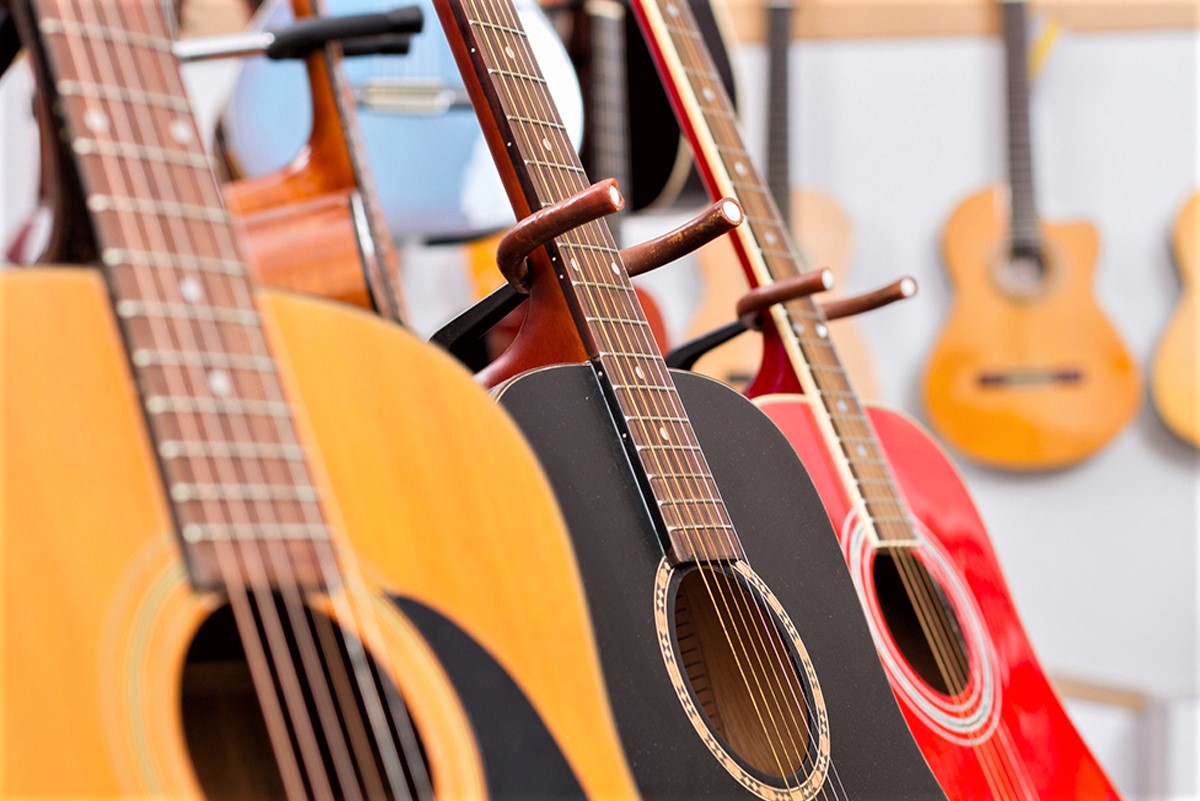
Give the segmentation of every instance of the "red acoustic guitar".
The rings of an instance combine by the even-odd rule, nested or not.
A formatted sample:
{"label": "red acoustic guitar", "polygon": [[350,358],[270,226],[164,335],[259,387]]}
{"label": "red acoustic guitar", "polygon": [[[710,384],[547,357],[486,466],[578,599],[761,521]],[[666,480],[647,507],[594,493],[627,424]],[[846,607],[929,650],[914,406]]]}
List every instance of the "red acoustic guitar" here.
{"label": "red acoustic guitar", "polygon": [[[1039,664],[1023,630],[980,517],[962,481],[938,446],[912,421],[894,412],[861,407],[835,351],[821,308],[806,296],[769,307],[762,315],[766,354],[760,372],[747,391],[788,437],[805,464],[832,519],[895,694],[922,751],[949,796],[962,799],[1115,799],[1115,790],[1071,724]],[[696,40],[687,6],[677,0],[635,0],[636,9],[712,195],[734,196],[744,205],[747,223],[731,234],[750,283],[758,287],[798,277],[798,254],[764,180],[750,159],[727,100]]]}

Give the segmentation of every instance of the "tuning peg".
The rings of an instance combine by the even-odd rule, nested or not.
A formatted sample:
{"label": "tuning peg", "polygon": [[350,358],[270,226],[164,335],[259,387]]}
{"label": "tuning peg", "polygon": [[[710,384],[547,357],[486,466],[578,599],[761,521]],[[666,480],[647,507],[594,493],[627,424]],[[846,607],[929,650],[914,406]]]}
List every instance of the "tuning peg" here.
{"label": "tuning peg", "polygon": [[740,225],[745,219],[744,211],[738,202],[731,198],[723,198],[712,204],[703,212],[677,228],[661,236],[643,243],[623,249],[620,254],[630,276],[640,275],[683,257]]}
{"label": "tuning peg", "polygon": [[510,285],[520,293],[528,294],[530,287],[530,276],[525,260],[535,250],[558,236],[623,208],[624,200],[617,187],[615,179],[609,178],[598,182],[568,198],[534,212],[518,222],[504,234],[497,248],[497,263],[501,272]]}
{"label": "tuning peg", "polygon": [[918,287],[917,282],[910,276],[906,276],[877,290],[848,298],[833,300],[821,305],[821,309],[827,320],[834,320],[855,315],[883,307],[897,301],[910,298],[916,294]]}
{"label": "tuning peg", "polygon": [[758,330],[761,326],[760,316],[770,306],[831,289],[835,283],[832,271],[826,268],[809,272],[794,277],[783,279],[752,289],[737,302],[736,309],[738,320],[747,329]]}

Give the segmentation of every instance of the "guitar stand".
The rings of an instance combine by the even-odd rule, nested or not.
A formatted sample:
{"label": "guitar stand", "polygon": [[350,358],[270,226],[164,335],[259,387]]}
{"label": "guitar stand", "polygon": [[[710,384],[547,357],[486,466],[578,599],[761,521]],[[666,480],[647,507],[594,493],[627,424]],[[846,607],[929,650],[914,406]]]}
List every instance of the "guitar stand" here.
{"label": "guitar stand", "polygon": [[[612,178],[591,186],[572,197],[537,211],[520,221],[503,237],[497,250],[497,262],[508,283],[495,290],[449,322],[431,337],[430,341],[444,348],[474,371],[483,368],[487,363],[478,363],[479,343],[489,330],[525,301],[528,292],[529,271],[525,261],[529,255],[555,237],[621,209],[623,201]],[[731,199],[722,199],[712,204],[698,215],[672,231],[643,243],[621,250],[621,256],[631,277],[643,274],[690,253],[741,224],[745,216],[739,204]]]}
{"label": "guitar stand", "polygon": [[[753,289],[741,298],[736,305],[737,320],[685,343],[667,353],[665,360],[669,367],[690,371],[699,359],[710,351],[749,330],[761,330],[763,316],[772,305],[807,296],[832,288],[832,274],[827,270],[818,270]],[[827,322],[848,317],[883,307],[897,301],[909,298],[916,294],[918,283],[911,277],[907,276],[874,291],[818,305]]]}
{"label": "guitar stand", "polygon": [[372,55],[404,55],[408,53],[413,35],[423,31],[424,17],[421,8],[407,5],[388,12],[303,19],[275,31],[241,33],[182,40],[174,43],[174,52],[181,62],[187,62],[263,55],[272,60],[304,58],[313,51],[333,42],[341,42],[345,57]]}

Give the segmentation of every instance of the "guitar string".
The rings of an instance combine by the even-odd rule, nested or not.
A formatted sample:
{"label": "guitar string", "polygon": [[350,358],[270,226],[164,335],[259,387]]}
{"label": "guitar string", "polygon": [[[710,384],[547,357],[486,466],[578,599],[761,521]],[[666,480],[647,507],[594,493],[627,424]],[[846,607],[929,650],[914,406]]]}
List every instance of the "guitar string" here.
{"label": "guitar string", "polygon": [[[300,777],[299,768],[290,751],[282,751],[278,756],[283,781],[290,797],[296,799],[303,798],[303,781]],[[81,78],[90,78],[92,71],[90,65],[92,59],[102,64],[106,63],[104,54],[91,54],[92,46],[83,41],[83,56],[76,52],[76,36],[66,36],[65,41],[68,52]],[[270,670],[267,665],[261,642],[255,636],[245,647],[253,678],[261,687],[264,677],[270,683]],[[109,191],[130,195],[125,187],[119,163],[114,167],[105,156],[101,156],[99,160],[101,171],[105,176]],[[94,104],[84,103],[94,109],[106,109],[97,113],[104,116],[105,123],[95,122],[93,127],[113,126],[121,129],[125,120],[113,110],[119,108],[115,102],[108,102],[95,99]],[[286,724],[282,722],[282,712],[273,696],[274,703],[272,713],[267,718],[268,729],[275,734],[273,742],[286,740]],[[245,619],[249,613],[245,595],[240,592],[244,587],[238,586],[230,595],[235,614]],[[136,228],[131,236],[124,216],[117,215],[117,223],[128,246],[136,246],[144,243]],[[136,268],[131,271],[141,294],[146,297],[155,296],[156,292],[147,291],[145,278],[155,280],[156,276],[144,276]],[[152,341],[160,341],[161,327],[157,318],[150,318],[149,323]],[[71,3],[70,14],[65,13],[68,7],[64,4],[56,9],[61,17],[75,20],[80,19]],[[147,225],[147,231],[150,239],[157,240],[165,233]],[[198,502],[202,508],[209,508],[217,502],[201,497]],[[164,383],[169,387],[175,383],[169,371],[164,371]],[[182,430],[191,429],[186,417],[180,420]],[[87,180],[86,170],[80,169],[81,177]],[[207,469],[193,473],[200,472],[207,476]],[[41,14],[40,18],[45,19],[49,14]],[[215,520],[218,515],[208,512]],[[127,135],[125,130],[118,130],[122,134]],[[163,248],[155,248],[161,253]],[[115,267],[112,272],[115,277]]]}
{"label": "guitar string", "polygon": [[[659,9],[653,9],[658,12],[660,21],[667,30],[677,52],[685,47],[690,49],[693,64],[701,63],[707,81],[718,87],[718,91],[724,96],[723,85],[719,85],[715,69],[712,64],[711,57],[706,50],[687,4],[674,5],[676,19],[683,25],[673,25],[667,22],[664,13]],[[844,795],[845,788],[835,762],[831,760],[831,772],[834,780]],[[726,99],[725,103],[732,119],[732,108]],[[681,46],[678,41],[679,36],[683,37],[685,45]]]}
{"label": "guitar string", "polygon": [[[595,246],[599,244],[603,244],[600,242],[594,241],[587,243],[582,243],[586,246]],[[498,57],[493,53],[493,59],[498,61]],[[618,327],[618,331],[622,331],[623,333],[623,327]],[[595,229],[592,229],[591,233],[594,233]],[[582,289],[588,289],[585,285]],[[781,774],[785,773],[785,772],[781,770]],[[581,186],[577,188],[582,188],[582,186]],[[574,243],[568,243],[571,244],[576,244]],[[594,303],[593,301],[593,305],[595,305]]]}
{"label": "guitar string", "polygon": [[[522,91],[522,101],[526,108],[534,109],[539,119],[552,121],[556,118],[547,107],[544,96],[538,98],[539,102],[535,103],[529,91]],[[498,45],[489,37],[482,42],[489,51],[493,64],[504,64],[498,54]],[[569,253],[560,251],[559,257],[563,262],[560,269],[569,270],[573,266],[579,270],[578,263]],[[488,15],[476,15],[484,18],[497,19],[509,24],[513,28],[511,16],[496,13],[492,9],[493,13]],[[499,88],[508,96],[510,106],[514,105],[513,90],[506,84]],[[568,188],[559,181],[553,181],[561,185],[554,187],[563,198],[569,195]],[[510,46],[506,46],[505,52],[515,61],[516,53]],[[526,68],[526,74],[536,74],[530,63]],[[519,41],[515,42],[523,51],[527,49],[526,43]],[[614,347],[610,342],[608,347],[611,351]],[[542,140],[544,144],[549,141],[548,137]],[[574,189],[582,188],[582,184]],[[528,61],[533,62],[531,57]]]}
{"label": "guitar string", "polygon": [[[162,166],[150,170],[150,184],[157,184],[150,196],[164,198],[173,196],[177,201],[185,200],[177,194],[167,191],[167,187],[178,187],[179,183],[174,183],[169,176],[165,178],[161,175]],[[190,233],[181,222],[177,221],[169,225],[173,232],[170,238],[174,246],[189,252],[197,252],[195,245],[191,240]],[[274,638],[282,644],[282,640],[278,639],[280,635],[276,630],[278,626],[274,624],[273,620],[275,613],[273,606],[269,613],[260,602],[259,611],[259,616],[269,628],[268,637]],[[134,115],[138,122],[134,123],[134,128],[141,128],[143,136],[139,137],[139,141],[145,141],[145,134],[154,129],[153,120],[147,122],[144,113],[135,111]],[[127,73],[131,68],[128,62],[128,52],[115,52],[116,57],[111,60],[118,73],[123,72]],[[219,340],[223,339],[218,329],[204,333],[201,338],[208,340],[205,346],[206,350],[211,349],[214,343],[211,341],[215,338]],[[246,431],[237,429],[242,428],[234,418],[226,421],[234,431],[235,439]],[[273,510],[265,503],[255,505],[259,507],[257,515],[261,517],[265,509],[268,517],[273,516]],[[253,481],[260,481],[263,477],[260,472],[256,469],[246,469],[246,473],[252,474],[247,477]],[[261,565],[248,565],[249,569],[265,578]],[[125,85],[125,80],[130,76],[126,75],[114,76],[117,80],[116,85]],[[231,463],[224,472],[218,467],[217,473],[231,472],[236,476],[236,472]],[[295,683],[297,679],[289,675],[281,679],[289,684]],[[309,673],[311,682],[311,661],[306,661],[304,667]],[[311,753],[316,753],[315,746],[310,742],[305,744]],[[295,601],[290,598],[287,604],[290,615]],[[278,569],[280,560],[274,556],[272,567]],[[217,346],[230,353],[231,349],[224,348],[225,343],[220,341]],[[318,792],[323,795],[327,794],[328,788],[322,786]],[[309,656],[302,651],[302,659],[309,660]],[[321,710],[324,706],[324,700],[318,695],[318,699],[322,702]],[[285,582],[285,586],[291,586],[292,580]],[[246,556],[245,548],[243,549],[243,560]],[[335,750],[335,760],[340,756]],[[165,75],[160,75],[166,84]],[[120,7],[115,10],[120,15]],[[123,27],[126,20],[121,20]],[[300,697],[293,694],[293,699]],[[152,177],[155,173],[159,173],[156,177]],[[150,76],[143,76],[148,80]],[[197,379],[193,374],[192,379]],[[257,468],[257,464],[251,467]],[[214,239],[213,244],[217,244]],[[199,194],[203,194],[202,190]]]}
{"label": "guitar string", "polygon": [[[782,229],[782,232],[785,236],[785,238],[791,238],[787,236],[786,226],[778,226]],[[765,253],[761,255],[765,260],[769,260],[771,258]],[[793,254],[795,251],[795,247],[794,243],[789,243],[791,246]],[[720,151],[722,147],[719,143],[716,143],[719,151]],[[757,182],[759,185],[759,189],[761,186],[761,179]],[[709,75],[705,77],[708,77],[711,79],[711,71],[709,71]],[[729,169],[726,167],[727,173]],[[806,315],[811,317],[811,315]],[[756,237],[757,239],[757,232]]]}
{"label": "guitar string", "polygon": [[[369,797],[380,797],[384,794],[374,754],[379,756],[394,798],[411,797],[400,755],[402,751],[415,794],[429,798],[432,794],[428,773],[408,711],[398,696],[383,698],[375,682],[377,673],[382,676],[398,676],[369,599],[358,588],[364,586],[354,548],[346,548],[336,555],[332,545],[318,564],[324,574],[325,586],[342,590],[326,593],[339,627],[350,623],[354,631],[362,632],[380,647],[371,661],[357,636],[342,637],[340,647],[331,617],[313,614],[311,624],[321,643],[342,711],[342,718],[354,743],[354,748]],[[340,648],[344,646],[372,732],[368,734],[348,679]],[[337,65],[327,47],[317,58],[324,58],[331,88],[335,82]],[[200,187],[208,189],[211,204],[221,205],[221,196],[210,179]],[[178,92],[185,92],[177,70],[172,70]],[[310,12],[319,11],[320,0],[315,0],[307,7]],[[233,256],[237,254],[236,244],[231,241],[227,244]],[[389,721],[399,739],[398,750]],[[366,741],[373,737],[375,749]],[[347,787],[357,793],[352,781]]]}
{"label": "guitar string", "polygon": [[[170,82],[166,75],[166,73],[172,72],[170,70],[162,69],[162,65],[160,61],[156,64],[160,69],[161,76],[168,83]],[[265,616],[266,618],[263,623],[269,623],[270,619],[273,615],[273,608],[272,613]],[[203,195],[204,193],[202,186],[198,184],[196,188],[197,188],[199,194]],[[181,93],[182,91],[182,84],[178,84],[174,88]],[[243,547],[242,552],[243,559],[247,555],[247,551]],[[210,185],[209,190],[210,195],[215,186],[215,185]],[[248,569],[254,570],[256,569],[254,565],[248,565]],[[260,610],[260,616],[264,615],[263,609],[266,607],[262,607]],[[220,247],[219,243],[215,242],[217,241],[213,239],[213,243]],[[196,173],[189,173],[194,178]],[[258,571],[261,572],[261,566],[259,566]],[[338,662],[335,662],[331,664],[338,664]],[[212,201],[212,198],[209,198],[210,202]],[[226,563],[229,561],[225,559]],[[278,568],[278,565],[275,566]],[[127,53],[123,55],[127,55]],[[273,603],[271,606],[273,607]],[[340,656],[339,661],[340,663]],[[257,465],[254,466],[257,467]],[[295,478],[295,476],[292,477]]]}
{"label": "guitar string", "polygon": [[[338,780],[351,798],[360,798],[356,785],[351,758],[337,723],[337,715],[315,643],[309,631],[310,625],[286,551],[281,549],[278,543],[267,544],[271,567],[278,575],[281,566],[285,567],[284,580],[280,581],[277,588],[282,599],[288,623],[286,628],[291,631],[298,648],[301,665],[317,706],[318,719],[327,739]],[[180,189],[190,183],[190,188],[201,201],[215,208],[220,208],[220,200],[211,181],[201,181],[193,170],[187,173],[191,180],[183,182],[172,181],[169,175],[164,182],[160,173],[157,195],[165,196],[172,195],[178,200],[186,200],[186,193],[170,193],[169,188]],[[162,85],[182,96],[183,86],[177,82],[173,86],[169,74],[175,71],[173,62],[165,65],[162,59],[151,59]],[[325,648],[325,661],[332,676],[338,675],[341,662],[340,655]],[[250,481],[265,483],[265,475],[254,461],[250,460],[244,471]],[[233,431],[235,439],[251,432],[237,417],[230,417],[226,422]],[[144,113],[134,112],[139,118],[143,136],[156,130],[152,120],[146,121]],[[218,347],[230,352],[225,334],[218,325],[215,330]],[[181,245],[189,252],[195,252],[194,243],[188,241],[187,228],[183,226],[184,242],[175,241],[177,247]],[[236,259],[238,252],[230,248],[222,248],[216,238],[217,230],[211,230],[213,244]],[[263,504],[272,518],[275,510],[270,505]],[[306,471],[301,471],[301,479],[308,479]],[[153,32],[165,36],[166,31],[158,30]],[[210,336],[205,349],[213,345]],[[366,773],[368,767],[364,765],[360,768]],[[272,602],[272,618],[276,614]],[[259,551],[255,546],[248,553]],[[298,477],[293,470],[292,481]],[[273,636],[280,637],[279,633],[273,631]],[[160,166],[155,172],[164,172]],[[258,572],[260,567],[251,567]]]}

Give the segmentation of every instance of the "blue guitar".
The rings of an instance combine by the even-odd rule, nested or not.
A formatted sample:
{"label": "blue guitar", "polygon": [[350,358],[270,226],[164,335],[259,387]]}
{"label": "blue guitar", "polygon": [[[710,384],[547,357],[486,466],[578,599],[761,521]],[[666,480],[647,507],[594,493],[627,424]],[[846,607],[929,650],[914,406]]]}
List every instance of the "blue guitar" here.
{"label": "blue guitar", "polygon": [[[428,240],[465,239],[505,227],[513,222],[512,212],[431,1],[414,0],[426,13],[425,31],[414,38],[407,56],[370,56],[346,60],[344,68],[356,97],[360,127],[392,236]],[[261,175],[283,167],[293,159],[307,141],[312,122],[307,78],[302,63],[248,59],[224,121],[225,144],[233,163],[246,176]],[[575,73],[558,36],[533,0],[516,0],[517,9],[575,145],[579,145],[583,124],[582,100]],[[326,13],[340,15],[385,10],[397,5],[401,0],[326,0]],[[259,29],[280,27],[293,19],[289,2],[267,0],[251,24]]]}

